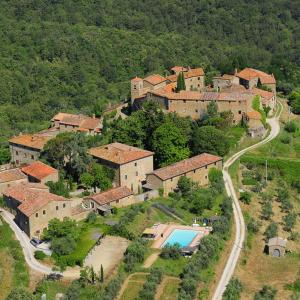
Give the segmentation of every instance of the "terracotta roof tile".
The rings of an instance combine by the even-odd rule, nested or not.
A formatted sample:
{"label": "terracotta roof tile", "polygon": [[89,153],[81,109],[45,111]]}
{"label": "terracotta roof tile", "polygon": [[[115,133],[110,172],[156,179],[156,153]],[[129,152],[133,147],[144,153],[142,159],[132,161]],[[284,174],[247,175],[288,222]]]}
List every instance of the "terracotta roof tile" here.
{"label": "terracotta roof tile", "polygon": [[273,96],[274,98],[274,93],[272,92],[267,91],[257,88],[253,87],[255,88],[253,88],[249,91],[252,91],[250,92],[256,95],[258,95],[266,99],[266,100],[270,100]]}
{"label": "terracotta roof tile", "polygon": [[54,137],[52,136],[43,136],[36,134],[26,134],[22,135],[16,136],[10,139],[9,142],[12,143],[21,145],[35,149],[40,150],[44,149],[43,148],[50,139]]}
{"label": "terracotta roof tile", "polygon": [[51,194],[48,190],[46,186],[39,184],[19,184],[7,189],[3,194],[8,197],[11,197],[17,200],[21,203],[18,208],[22,213],[29,217],[33,214],[39,210],[51,201],[66,201],[65,198],[57,195]]}
{"label": "terracotta roof tile", "polygon": [[166,79],[172,82],[177,82],[177,75],[173,74],[174,75],[170,75],[166,77]]}
{"label": "terracotta roof tile", "polygon": [[134,194],[127,188],[128,187],[122,186],[120,187],[116,187],[106,191],[90,196],[89,196],[84,199],[90,199],[94,201],[100,205],[108,204],[114,201],[119,200],[123,198],[127,197]]}
{"label": "terracotta roof tile", "polygon": [[275,84],[276,82],[276,81],[273,75],[270,75],[262,71],[250,68],[245,68],[245,69],[239,72],[236,76],[243,79],[248,80],[250,80],[254,78],[259,78],[262,84]]}
{"label": "terracotta roof tile", "polygon": [[50,175],[58,172],[58,171],[50,166],[47,165],[40,161],[36,161],[36,162],[22,168],[21,167],[22,172],[26,174],[39,180],[41,180],[46,177]]}
{"label": "terracotta roof tile", "polygon": [[201,68],[197,68],[193,69],[190,69],[186,72],[184,72],[184,77],[187,78],[202,76],[204,76],[204,70]]}
{"label": "terracotta roof tile", "polygon": [[154,74],[149,76],[145,78],[144,77],[144,81],[146,81],[153,85],[156,85],[161,83],[167,80],[166,78],[158,74]]}
{"label": "terracotta roof tile", "polygon": [[187,71],[187,68],[186,68],[182,66],[175,66],[170,69],[176,73],[181,72],[183,71],[183,72]]}
{"label": "terracotta roof tile", "polygon": [[256,120],[261,120],[261,114],[259,112],[255,111],[250,111],[252,112],[247,112],[246,114],[249,119]]}
{"label": "terracotta roof tile", "polygon": [[21,180],[23,179],[27,179],[26,175],[22,173],[20,169],[16,168],[16,169],[5,170],[0,172],[0,183],[8,182],[13,181]]}
{"label": "terracotta roof tile", "polygon": [[123,164],[136,160],[150,156],[151,156],[155,153],[152,152],[128,145],[115,142],[107,145],[94,148],[91,148],[89,151],[90,154],[95,157],[118,164]]}
{"label": "terracotta roof tile", "polygon": [[136,77],[131,80],[131,82],[138,82],[144,79],[141,78],[136,76]]}
{"label": "terracotta roof tile", "polygon": [[218,156],[213,155],[206,153],[204,153],[193,157],[176,163],[169,166],[158,169],[151,173],[163,180],[165,180],[178,176],[182,175],[186,173],[207,165],[217,162],[222,160],[222,158]]}

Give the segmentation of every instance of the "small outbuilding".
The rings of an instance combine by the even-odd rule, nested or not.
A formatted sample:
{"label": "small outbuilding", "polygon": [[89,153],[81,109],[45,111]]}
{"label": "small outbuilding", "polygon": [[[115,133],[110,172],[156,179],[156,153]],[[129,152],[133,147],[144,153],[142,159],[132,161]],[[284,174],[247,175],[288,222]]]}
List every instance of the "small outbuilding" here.
{"label": "small outbuilding", "polygon": [[279,257],[281,257],[285,255],[286,247],[287,240],[280,237],[275,237],[268,240],[268,254],[272,256]]}

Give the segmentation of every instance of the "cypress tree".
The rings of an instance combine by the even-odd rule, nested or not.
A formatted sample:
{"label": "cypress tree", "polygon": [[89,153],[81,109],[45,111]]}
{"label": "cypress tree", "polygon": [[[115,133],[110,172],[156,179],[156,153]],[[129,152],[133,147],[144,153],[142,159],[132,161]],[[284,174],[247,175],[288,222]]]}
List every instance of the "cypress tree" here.
{"label": "cypress tree", "polygon": [[186,90],[185,81],[183,72],[180,72],[177,78],[177,87],[176,91],[178,92],[182,90]]}
{"label": "cypress tree", "polygon": [[100,282],[102,282],[103,284],[104,280],[104,273],[103,266],[101,263],[100,277]]}

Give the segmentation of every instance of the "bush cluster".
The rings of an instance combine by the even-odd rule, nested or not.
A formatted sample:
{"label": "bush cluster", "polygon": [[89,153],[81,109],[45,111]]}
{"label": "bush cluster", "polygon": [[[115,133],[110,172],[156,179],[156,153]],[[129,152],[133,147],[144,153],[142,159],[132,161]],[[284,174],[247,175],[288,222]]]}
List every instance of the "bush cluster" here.
{"label": "bush cluster", "polygon": [[138,239],[134,241],[128,246],[128,247],[125,253],[125,257],[124,259],[125,265],[125,269],[128,273],[129,272],[133,271],[136,264],[141,263],[144,261],[145,256],[147,249],[146,245],[146,241],[142,239]]}
{"label": "bush cluster", "polygon": [[147,279],[141,290],[140,290],[138,299],[142,300],[146,299],[149,300],[153,300],[155,296],[156,292],[156,289],[158,285],[161,281],[162,280],[163,272],[160,268],[153,268],[150,270],[150,274],[147,277]]}
{"label": "bush cluster", "polygon": [[41,260],[45,259],[47,255],[42,251],[38,250],[34,252],[34,257],[39,260]]}

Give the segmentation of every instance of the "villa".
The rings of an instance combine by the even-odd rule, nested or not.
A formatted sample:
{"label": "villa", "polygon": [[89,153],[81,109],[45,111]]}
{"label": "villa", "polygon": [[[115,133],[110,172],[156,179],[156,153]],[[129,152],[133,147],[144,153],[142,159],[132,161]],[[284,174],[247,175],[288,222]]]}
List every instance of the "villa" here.
{"label": "villa", "polygon": [[15,215],[15,221],[20,228],[30,237],[40,237],[44,229],[48,227],[48,224],[51,219],[56,218],[61,220],[65,217],[71,217],[71,201],[60,196],[55,195],[49,192],[47,187],[45,185],[38,183],[28,183],[26,184],[19,184],[7,189],[3,192],[3,197],[6,204]]}
{"label": "villa", "polygon": [[142,189],[142,185],[146,179],[146,174],[153,172],[153,157],[154,153],[146,150],[124,144],[118,142],[90,149],[89,152],[97,161],[100,164],[110,168],[115,171],[115,175],[114,186],[125,186],[129,188],[135,194],[139,193]]}
{"label": "villa", "polygon": [[143,186],[145,190],[146,189],[163,189],[163,195],[166,196],[177,189],[178,182],[181,176],[186,176],[198,184],[203,186],[209,184],[208,176],[209,170],[212,168],[222,169],[223,161],[221,157],[205,153],[198,155],[193,157],[156,170],[148,174],[146,179],[147,183]]}
{"label": "villa", "polygon": [[61,112],[57,114],[51,119],[51,126],[55,128],[59,129],[60,132],[71,131],[85,132],[86,134],[91,135],[96,135],[101,133],[102,125],[102,120],[98,118],[96,118],[93,114],[93,117],[89,117],[81,114],[77,115],[75,114],[63,113]]}

